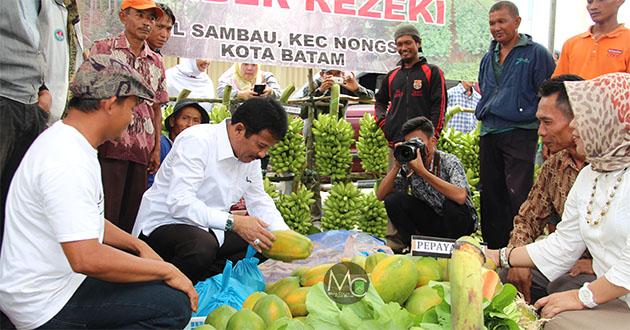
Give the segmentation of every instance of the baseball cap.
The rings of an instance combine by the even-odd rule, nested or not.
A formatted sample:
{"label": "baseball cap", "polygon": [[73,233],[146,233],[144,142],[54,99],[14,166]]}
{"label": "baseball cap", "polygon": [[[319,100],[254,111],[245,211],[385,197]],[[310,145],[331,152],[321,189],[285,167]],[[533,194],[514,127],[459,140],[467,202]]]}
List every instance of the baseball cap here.
{"label": "baseball cap", "polygon": [[113,96],[121,97],[130,96],[136,96],[139,98],[153,101],[155,95],[152,89],[147,86],[142,76],[127,64],[109,55],[93,55],[84,61],[76,73],[74,79],[69,88],[74,97],[90,99],[102,99],[109,98]]}
{"label": "baseball cap", "polygon": [[123,0],[121,4],[121,10],[124,10],[128,8],[131,8],[139,10],[153,9],[158,17],[163,17],[164,13],[160,7],[152,0]]}
{"label": "baseball cap", "polygon": [[208,113],[198,102],[189,99],[185,99],[179,101],[174,107],[172,113],[167,116],[164,120],[164,125],[169,132],[173,128],[168,124],[170,118],[176,116],[183,108],[188,107],[194,107],[200,112],[201,116],[201,124],[209,123],[210,119]]}

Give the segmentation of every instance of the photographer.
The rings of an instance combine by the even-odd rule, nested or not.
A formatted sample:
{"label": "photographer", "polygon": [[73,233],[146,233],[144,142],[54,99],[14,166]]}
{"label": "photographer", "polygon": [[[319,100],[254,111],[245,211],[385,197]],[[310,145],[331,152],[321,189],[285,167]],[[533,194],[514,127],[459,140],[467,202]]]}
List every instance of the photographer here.
{"label": "photographer", "polygon": [[430,120],[425,117],[418,117],[408,120],[402,127],[401,132],[406,142],[397,143],[394,152],[395,162],[392,168],[380,184],[376,195],[379,200],[384,200],[386,209],[391,222],[398,231],[405,245],[409,246],[411,235],[421,235],[450,238],[458,238],[473,232],[477,216],[471,201],[464,168],[457,157],[436,149],[437,141],[434,135],[434,127]]}

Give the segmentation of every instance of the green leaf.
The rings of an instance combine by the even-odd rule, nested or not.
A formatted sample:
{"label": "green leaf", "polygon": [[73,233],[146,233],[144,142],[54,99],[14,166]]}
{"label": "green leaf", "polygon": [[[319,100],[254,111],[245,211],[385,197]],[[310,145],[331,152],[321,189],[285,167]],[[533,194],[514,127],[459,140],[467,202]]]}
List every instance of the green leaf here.
{"label": "green leaf", "polygon": [[451,297],[450,290],[451,292],[450,282],[443,282],[431,281],[428,283],[429,287],[434,288],[438,291],[438,295],[442,298],[443,302],[444,300],[450,307],[451,303]]}
{"label": "green leaf", "polygon": [[329,298],[324,290],[323,283],[318,283],[310,288],[306,300],[306,306],[309,313],[306,320],[306,323],[316,329],[332,330],[336,330],[340,328],[339,315],[341,311],[333,301]]}
{"label": "green leaf", "polygon": [[517,290],[513,284],[507,283],[502,288],[500,292],[493,298],[491,303],[489,307],[489,311],[499,312],[503,312],[503,309],[509,305],[514,302],[517,294]]}
{"label": "green leaf", "polygon": [[433,306],[425,312],[422,316],[422,323],[439,324],[439,322],[436,310],[436,306]]}
{"label": "green leaf", "polygon": [[361,324],[364,320],[359,316],[350,308],[343,308],[339,316],[339,320],[342,328],[348,330],[360,329]]}

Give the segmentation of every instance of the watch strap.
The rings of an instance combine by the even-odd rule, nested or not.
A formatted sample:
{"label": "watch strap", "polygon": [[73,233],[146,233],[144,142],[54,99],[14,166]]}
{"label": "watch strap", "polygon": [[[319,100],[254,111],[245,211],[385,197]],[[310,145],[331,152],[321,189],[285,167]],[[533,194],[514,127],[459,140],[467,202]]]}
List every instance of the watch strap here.
{"label": "watch strap", "polygon": [[579,289],[578,294],[578,298],[583,305],[590,309],[591,308],[597,307],[598,305],[594,300],[594,296],[592,292],[588,286],[591,283],[587,282]]}

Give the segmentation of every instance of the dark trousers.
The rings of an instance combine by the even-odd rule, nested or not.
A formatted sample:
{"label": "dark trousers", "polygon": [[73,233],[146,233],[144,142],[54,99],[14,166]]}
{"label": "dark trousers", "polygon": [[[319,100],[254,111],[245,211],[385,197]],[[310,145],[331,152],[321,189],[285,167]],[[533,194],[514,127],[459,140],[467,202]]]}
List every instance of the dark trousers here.
{"label": "dark trousers", "polygon": [[142,197],[147,188],[147,166],[134,162],[122,160],[103,158],[99,157],[101,169],[105,199],[105,218],[126,232],[131,233],[134,225]]}
{"label": "dark trousers", "polygon": [[107,282],[88,277],[84,281],[62,310],[39,329],[71,329],[79,328],[102,329],[182,329],[188,324],[192,313],[188,296],[184,293],[168,286],[162,282],[131,283],[125,284]]}
{"label": "dark trousers", "polygon": [[[566,273],[553,281],[548,281],[550,280],[536,268],[531,269],[532,278],[530,291],[532,300],[531,299],[531,304],[533,304],[539,299],[553,293],[579,289],[585,282],[591,282],[595,280],[597,276],[590,274],[581,274],[573,277]],[[501,269],[498,273],[502,283],[508,283],[507,277],[508,269]]]}
{"label": "dark trousers", "polygon": [[403,244],[409,247],[411,240],[411,235],[421,235],[446,238],[458,238],[462,236],[471,234],[474,230],[474,221],[469,207],[465,205],[460,205],[446,198],[443,205],[443,215],[439,215],[432,207],[423,201],[405,193],[399,192],[392,192],[385,198],[384,202],[389,219],[398,232]]}
{"label": "dark trousers", "polygon": [[38,104],[23,104],[0,96],[0,249],[4,230],[5,209],[8,192],[11,181],[23,157],[30,146],[37,137],[47,126],[48,114],[39,108]]}
{"label": "dark trousers", "polygon": [[484,240],[492,250],[507,246],[509,235],[513,228],[513,220],[521,205],[525,201],[533,183],[533,175],[537,138],[537,130],[515,129],[505,133],[485,135],[480,138],[480,157],[481,227]]}
{"label": "dark trousers", "polygon": [[198,227],[183,224],[163,225],[156,229],[147,237],[141,234],[140,238],[147,242],[164,260],[173,264],[189,278],[194,284],[222,272],[228,259],[234,263],[245,257],[248,243],[235,233],[230,231],[225,233],[224,245],[220,246],[215,235],[212,231],[202,229]]}

